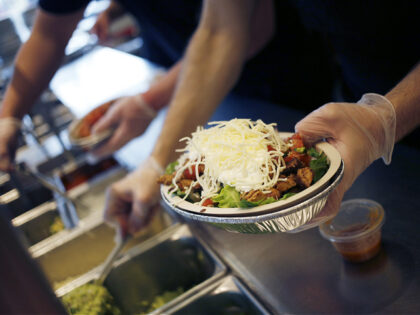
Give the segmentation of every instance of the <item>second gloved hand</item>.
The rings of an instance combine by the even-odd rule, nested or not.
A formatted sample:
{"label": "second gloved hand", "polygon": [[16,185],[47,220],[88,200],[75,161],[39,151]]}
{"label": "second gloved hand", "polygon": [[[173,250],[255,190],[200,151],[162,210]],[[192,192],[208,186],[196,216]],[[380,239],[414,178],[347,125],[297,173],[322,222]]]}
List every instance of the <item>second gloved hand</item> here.
{"label": "second gloved hand", "polygon": [[158,177],[163,173],[163,169],[156,161],[153,157],[149,157],[145,162],[140,165],[137,169],[129,174],[124,178],[115,183],[108,189],[105,208],[104,217],[107,222],[113,224],[118,223],[123,233],[127,233],[134,234],[147,225],[153,217],[159,197],[159,185],[157,182]]}
{"label": "second gloved hand", "polygon": [[328,103],[313,112],[296,124],[295,128],[301,135],[306,143],[313,143],[325,139],[339,151],[344,162],[344,174],[341,182],[331,194],[324,209],[318,216],[325,219],[333,217],[337,213],[344,194],[351,186],[357,177],[375,160],[382,157],[386,164],[390,163],[395,140],[396,116],[394,108],[390,101],[378,94],[370,93],[364,95],[358,103]]}
{"label": "second gloved hand", "polygon": [[91,152],[95,157],[100,158],[111,154],[123,146],[132,139],[142,134],[146,130],[150,123],[156,115],[156,113],[149,105],[145,103],[141,95],[139,94],[132,96],[124,97],[116,101],[107,112],[93,127],[93,132],[96,133],[103,131],[110,128],[114,128],[114,132],[109,140],[98,148]]}

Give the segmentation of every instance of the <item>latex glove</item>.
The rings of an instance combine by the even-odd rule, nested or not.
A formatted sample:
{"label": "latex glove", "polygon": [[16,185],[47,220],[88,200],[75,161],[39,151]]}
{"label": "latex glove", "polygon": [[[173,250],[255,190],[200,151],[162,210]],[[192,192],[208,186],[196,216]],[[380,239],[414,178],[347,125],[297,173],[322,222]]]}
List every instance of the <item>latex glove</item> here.
{"label": "latex glove", "polygon": [[357,104],[351,103],[329,103],[314,111],[302,120],[296,124],[295,128],[307,143],[314,143],[324,138],[339,151],[344,162],[344,174],[341,182],[330,195],[324,208],[318,217],[323,220],[318,223],[328,220],[337,214],[344,194],[351,186],[355,180],[372,162],[381,157],[386,164],[390,164],[395,139],[396,115],[392,103],[384,97],[378,94],[369,93],[364,95]]}
{"label": "latex glove", "polygon": [[117,222],[121,228],[123,235],[126,233],[134,234],[143,228],[148,225],[154,214],[159,198],[159,185],[156,180],[164,171],[162,167],[153,157],[150,157],[135,170],[122,179],[111,185],[107,192],[106,202],[104,216],[106,222],[115,225]]}
{"label": "latex glove", "polygon": [[17,119],[10,117],[5,118],[1,118],[0,121],[0,170],[5,172],[13,170],[13,164],[17,143],[18,132],[21,126],[21,122]]}
{"label": "latex glove", "polygon": [[123,146],[132,139],[142,134],[147,128],[156,115],[156,111],[144,102],[143,98],[140,94],[132,96],[126,97],[119,99],[93,127],[93,132],[97,133],[105,130],[111,128],[115,129],[110,139],[99,147],[91,152],[97,159],[111,154]]}

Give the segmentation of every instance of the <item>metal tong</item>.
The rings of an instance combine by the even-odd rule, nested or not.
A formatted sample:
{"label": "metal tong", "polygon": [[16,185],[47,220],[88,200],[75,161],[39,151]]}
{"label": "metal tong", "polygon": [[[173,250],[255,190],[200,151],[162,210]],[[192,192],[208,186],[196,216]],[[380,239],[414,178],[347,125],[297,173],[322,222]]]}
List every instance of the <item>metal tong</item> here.
{"label": "metal tong", "polygon": [[[30,169],[25,163],[15,164],[15,172],[17,172],[33,178],[37,181],[43,186],[50,190],[61,198],[61,203],[58,199],[57,206],[61,218],[66,228],[72,228],[76,226],[78,222],[78,217],[74,205],[73,201],[69,198],[66,192],[62,190],[54,184],[44,175],[35,170]],[[13,172],[11,174],[13,177]]]}
{"label": "metal tong", "polygon": [[131,239],[131,235],[127,233],[123,234],[121,228],[122,227],[118,227],[116,233],[117,233],[116,240],[116,244],[115,246],[106,259],[102,266],[102,270],[100,272],[98,277],[95,282],[97,284],[102,285],[112,268],[112,266],[114,262],[117,258],[127,242]]}

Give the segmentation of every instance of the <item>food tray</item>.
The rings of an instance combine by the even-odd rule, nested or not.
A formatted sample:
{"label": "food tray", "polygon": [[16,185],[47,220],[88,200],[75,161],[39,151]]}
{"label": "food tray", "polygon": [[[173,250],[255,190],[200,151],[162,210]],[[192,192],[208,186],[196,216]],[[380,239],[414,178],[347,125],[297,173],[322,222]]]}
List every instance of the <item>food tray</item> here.
{"label": "food tray", "polygon": [[[50,201],[43,204],[33,209],[28,211],[12,220],[12,224],[19,232],[24,243],[29,247],[48,238],[52,236],[50,231],[50,227],[53,222],[59,215],[54,201]],[[59,232],[54,235],[62,232]]]}
{"label": "food tray", "polygon": [[[92,216],[80,221],[81,222],[77,228],[53,236],[29,248],[30,253],[41,267],[53,287],[58,288],[101,264],[103,262],[114,247],[115,230],[103,222],[102,216]],[[160,233],[171,226],[176,225],[176,221],[162,209],[154,217],[150,225],[134,238],[127,243],[123,251],[125,251],[147,240]]]}
{"label": "food tray", "polygon": [[[272,203],[251,208],[246,209],[240,208],[228,208],[206,207],[184,200],[177,196],[169,193],[171,186],[161,185],[161,191],[165,200],[170,204],[179,209],[200,215],[219,216],[227,216],[236,217],[261,215],[266,213],[270,213],[284,209],[288,209],[306,200],[321,191],[325,190],[333,177],[337,172],[342,162],[339,152],[331,145],[327,142],[320,142],[315,145],[316,150],[325,153],[330,164],[329,168],[325,174],[314,184],[300,192],[284,200],[280,200]],[[291,133],[280,132],[280,137],[284,139],[294,135]]]}
{"label": "food tray", "polygon": [[[223,277],[226,272],[226,267],[208,247],[194,238],[186,224],[165,231],[156,237],[133,248],[115,262],[111,271],[105,280],[104,285],[115,299],[117,305],[127,314],[135,314],[147,311],[146,306],[141,303],[146,300],[150,302],[157,296],[165,292],[175,290],[182,285],[186,291],[152,312],[155,314],[166,314],[173,306],[205,289],[212,283]],[[84,284],[95,280],[101,270],[100,266],[56,291],[58,298]]]}
{"label": "food tray", "polygon": [[168,314],[181,315],[191,315],[198,314],[202,315],[225,314],[262,315],[270,314],[267,310],[241,282],[241,281],[234,276],[230,275],[210,285],[196,295],[190,298],[185,300],[167,312]]}
{"label": "food tray", "polygon": [[[67,195],[74,201],[77,217],[80,221],[91,216],[102,218],[105,201],[105,190],[109,185],[125,176],[127,172],[124,168],[118,167],[113,167],[95,175],[95,176],[83,183],[69,190]],[[49,230],[51,224],[55,218],[59,217],[59,213],[56,201],[50,201],[26,212],[12,220],[12,224],[16,227],[19,232],[24,243],[29,247],[35,246],[42,247],[44,243],[52,242],[63,237],[71,231],[64,229],[57,233],[51,235]],[[61,188],[65,189],[63,184]],[[70,174],[75,170],[71,168],[73,170]]]}
{"label": "food tray", "polygon": [[324,189],[302,202],[287,208],[283,208],[278,210],[274,209],[269,213],[259,215],[230,217],[224,216],[212,216],[205,214],[200,214],[191,212],[172,204],[171,200],[168,199],[168,195],[162,191],[162,196],[165,203],[171,209],[182,216],[198,221],[207,222],[231,232],[250,233],[250,234],[269,233],[286,232],[295,233],[318,225],[329,218],[316,218],[316,222],[312,221],[321,211],[324,207],[330,193],[334,190],[341,180],[344,172],[344,165],[342,161],[337,171],[332,177]]}

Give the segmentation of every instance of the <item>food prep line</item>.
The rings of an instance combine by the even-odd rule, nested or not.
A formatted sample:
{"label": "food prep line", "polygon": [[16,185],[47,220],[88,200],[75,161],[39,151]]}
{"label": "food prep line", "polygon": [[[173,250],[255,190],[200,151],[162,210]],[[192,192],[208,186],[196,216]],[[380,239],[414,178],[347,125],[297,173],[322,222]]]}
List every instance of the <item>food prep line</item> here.
{"label": "food prep line", "polygon": [[[221,278],[227,274],[229,269],[212,251],[205,242],[192,235],[187,225],[180,223],[175,215],[173,216],[161,208],[148,227],[125,245],[119,260],[114,265],[104,284],[125,313],[140,312],[151,312],[155,307],[154,314],[181,312],[188,312],[201,304],[211,301],[216,309],[245,314],[270,314],[263,305],[239,279],[229,274],[222,282]],[[21,240],[27,247],[32,257],[40,266],[51,286],[59,297],[95,280],[107,256],[114,246],[115,230],[103,222],[102,213],[106,187],[126,174],[126,170],[113,160],[90,166],[81,161],[68,163],[53,172],[61,189],[66,192],[69,198],[78,201],[76,209],[79,220],[77,227],[63,230],[51,235],[51,224],[58,218],[57,203],[54,199],[44,203],[14,218],[11,222],[20,233]]]}
{"label": "food prep line", "polygon": [[[229,269],[211,249],[201,240],[192,234],[188,226],[184,224],[176,224],[162,231],[162,232],[125,252],[114,264],[104,283],[105,287],[114,298],[116,306],[125,314],[195,314],[199,308],[201,314],[211,314],[223,312],[227,314],[270,314],[267,310],[248,288],[236,277],[229,273]],[[56,290],[57,296],[61,298],[90,283],[94,284],[103,266],[98,266]]]}
{"label": "food prep line", "polygon": [[[380,161],[375,162],[359,178],[345,195],[345,199],[356,198],[368,198],[377,201],[384,207],[387,216],[383,231],[383,244],[379,255],[369,261],[359,264],[348,263],[334,250],[330,243],[322,238],[317,228],[294,234],[281,233],[265,234],[242,234],[230,233],[209,224],[188,221],[181,224],[182,228],[187,225],[194,238],[215,254],[226,267],[228,276],[238,280],[263,306],[267,312],[274,314],[287,313],[414,313],[420,309],[420,275],[419,271],[420,253],[418,227],[420,223],[420,198],[418,198],[420,169],[416,163],[420,158],[420,150],[401,145],[396,145],[392,164],[387,167]],[[228,96],[210,120],[228,120],[236,117],[240,118],[261,119],[267,123],[276,122],[279,131],[293,131],[297,121],[304,117],[305,113],[275,104],[241,97]],[[145,138],[155,138],[155,135],[148,134],[135,140],[117,154],[120,162],[129,164],[141,162],[145,157],[144,143],[153,144]],[[186,307],[191,306],[200,299],[198,294],[187,298],[171,308],[174,312],[189,301]],[[75,95],[73,87],[68,84],[66,91],[62,91],[62,96]],[[128,91],[108,91],[111,96],[122,95]],[[172,225],[162,233],[171,233],[179,227]],[[156,124],[162,124],[164,116],[159,114]],[[225,279],[222,277],[208,286],[212,287]],[[119,56],[112,54],[106,56],[114,58],[117,65]],[[151,244],[152,239],[137,246]],[[122,257],[117,263],[124,265]],[[60,80],[56,78],[56,87]],[[81,233],[88,237],[90,233]]]}

